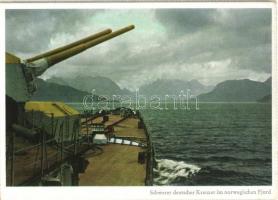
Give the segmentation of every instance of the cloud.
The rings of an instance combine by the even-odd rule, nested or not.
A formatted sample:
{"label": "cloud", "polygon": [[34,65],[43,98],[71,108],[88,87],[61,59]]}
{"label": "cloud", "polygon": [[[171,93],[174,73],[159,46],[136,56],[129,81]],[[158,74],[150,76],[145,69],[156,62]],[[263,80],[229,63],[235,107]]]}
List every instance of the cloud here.
{"label": "cloud", "polygon": [[39,10],[41,9],[33,10],[30,9],[26,10],[6,10],[6,47],[7,51],[26,54],[35,52],[37,53],[48,48],[52,39],[61,35],[71,35],[76,33],[88,19],[87,16],[95,14],[100,11],[90,10]]}
{"label": "cloud", "polygon": [[[188,48],[191,48],[190,59],[193,62],[199,61],[193,58],[196,58],[202,60],[207,59],[207,61],[217,59],[223,60],[221,59],[231,58],[237,65],[231,66],[240,69],[251,69],[264,72],[270,72],[271,68],[271,9],[219,9],[191,10],[176,10],[175,15],[169,15],[173,10],[159,11],[158,10],[156,15],[160,22],[164,24],[170,37],[178,38],[180,40],[188,40],[186,47],[181,51],[188,52]],[[180,30],[177,32],[172,30]]]}
{"label": "cloud", "polygon": [[7,42],[6,49],[25,58],[74,41],[106,28],[118,29],[131,24],[135,24],[136,28],[131,31],[97,46],[52,67],[43,74],[43,78],[54,76],[70,77],[79,75],[104,76],[112,79],[122,87],[133,89],[160,78],[189,80],[197,79],[207,84],[215,84],[226,79],[249,78],[256,80],[264,80],[271,74],[271,9],[156,9],[139,10],[9,10],[6,14],[6,38]]}
{"label": "cloud", "polygon": [[214,9],[185,9],[187,10],[181,9],[165,9],[163,10],[157,10],[156,15],[157,19],[163,24],[167,27],[168,34],[172,37],[180,36],[196,32],[197,31],[202,31],[202,29],[205,29],[210,26],[215,22],[214,20],[216,12],[216,10]]}

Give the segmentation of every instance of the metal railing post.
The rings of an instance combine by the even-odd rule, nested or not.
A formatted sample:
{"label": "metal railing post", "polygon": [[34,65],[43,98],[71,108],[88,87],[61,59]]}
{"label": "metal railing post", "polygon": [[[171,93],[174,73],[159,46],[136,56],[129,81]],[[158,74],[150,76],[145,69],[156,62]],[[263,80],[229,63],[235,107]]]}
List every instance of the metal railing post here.
{"label": "metal railing post", "polygon": [[41,177],[43,177],[44,173],[44,147],[45,149],[44,145],[45,147],[44,140],[44,133],[43,128],[41,131],[40,129],[41,139]]}
{"label": "metal railing post", "polygon": [[15,132],[13,131],[11,132],[10,141],[10,156],[9,154],[10,158],[10,185],[13,186],[14,184],[14,136]]}

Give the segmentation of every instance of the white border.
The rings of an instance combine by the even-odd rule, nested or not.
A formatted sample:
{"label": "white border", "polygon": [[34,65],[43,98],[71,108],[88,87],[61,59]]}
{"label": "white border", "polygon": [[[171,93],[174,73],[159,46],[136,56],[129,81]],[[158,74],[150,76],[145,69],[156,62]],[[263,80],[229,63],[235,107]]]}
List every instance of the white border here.
{"label": "white border", "polygon": [[1,24],[0,30],[2,34],[0,34],[0,44],[0,58],[1,62],[0,64],[1,68],[0,68],[2,73],[0,73],[0,106],[0,110],[4,111],[0,113],[0,165],[0,187],[1,185],[0,192],[0,200],[4,189],[3,191],[3,187],[5,184],[5,170],[6,172],[5,163],[5,131],[5,81],[5,62],[4,64],[5,56],[5,33],[4,29],[5,25],[5,16],[4,11],[0,6],[0,26]]}
{"label": "white border", "polygon": [[64,9],[101,9],[105,8],[106,9],[135,9],[166,8],[274,8],[274,2],[243,2],[239,3],[231,2],[209,2],[211,3],[198,2],[194,3],[190,2],[184,3],[186,2],[176,3],[161,3],[153,2],[151,3],[77,3],[37,3],[17,3],[7,4],[3,3],[1,8],[8,9]]}
{"label": "white border", "polygon": [[277,36],[278,32],[277,27],[278,29],[277,21],[278,23],[277,8],[277,2],[272,10],[272,159],[273,157],[272,164],[272,170],[273,184],[273,188],[276,188],[275,193],[275,198],[278,199],[278,139],[277,132],[278,128],[277,123],[278,115],[277,117],[278,111],[278,80],[277,82],[278,76],[278,64],[277,60],[278,56],[277,55],[278,51],[277,49],[278,45]]}
{"label": "white border", "polygon": [[[26,3],[0,4],[0,22],[2,35],[0,33],[1,71],[0,76],[1,84],[0,88],[1,98],[1,112],[0,125],[1,137],[0,141],[1,153],[1,164],[0,168],[1,172],[1,197],[5,200],[54,200],[59,199],[76,200],[80,199],[89,200],[115,199],[124,200],[145,200],[150,199],[154,200],[173,199],[236,199],[274,199],[278,199],[277,189],[277,177],[278,179],[277,167],[278,145],[276,132],[277,128],[277,122],[273,119],[277,119],[277,96],[278,92],[277,83],[277,36],[277,5],[271,2],[239,3],[228,2],[194,3],[188,3],[83,3],[79,4],[69,3],[57,3],[53,4],[47,3]],[[184,186],[174,187],[170,186],[160,187],[64,187],[60,188],[46,187],[5,187],[5,158],[5,130],[5,103],[5,80],[4,52],[5,50],[5,20],[4,15],[5,9],[31,9],[86,9],[90,8],[99,9],[137,9],[160,8],[272,8],[273,17],[272,18],[272,32],[273,36],[272,45],[272,80],[273,88],[272,92],[273,96],[272,103],[272,141],[273,163],[272,168],[273,182],[272,186],[211,186]],[[267,190],[272,189],[272,195],[257,196],[259,195],[240,195],[236,196],[224,195],[205,195],[207,196],[177,195],[166,196],[160,195],[150,195],[150,190],[168,191],[172,191],[176,190],[183,191],[187,190],[196,191],[197,189],[205,191],[224,190],[255,190],[262,189]]]}

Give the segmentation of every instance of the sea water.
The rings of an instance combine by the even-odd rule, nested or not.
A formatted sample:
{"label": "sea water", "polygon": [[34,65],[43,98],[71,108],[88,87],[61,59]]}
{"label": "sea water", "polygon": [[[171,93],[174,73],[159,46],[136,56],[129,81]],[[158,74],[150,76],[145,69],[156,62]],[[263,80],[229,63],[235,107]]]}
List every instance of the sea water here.
{"label": "sea water", "polygon": [[154,180],[156,185],[271,185],[272,164],[271,117],[271,104],[249,103],[211,103],[209,104],[199,104],[200,110],[165,110],[157,112],[150,110],[143,110],[142,112],[146,123],[149,129],[155,149],[158,166],[155,172],[156,176]]}

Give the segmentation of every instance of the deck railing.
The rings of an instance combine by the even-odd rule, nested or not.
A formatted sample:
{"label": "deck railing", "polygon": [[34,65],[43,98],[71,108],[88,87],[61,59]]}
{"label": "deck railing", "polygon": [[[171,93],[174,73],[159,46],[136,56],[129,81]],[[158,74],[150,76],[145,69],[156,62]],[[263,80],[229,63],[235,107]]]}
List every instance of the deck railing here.
{"label": "deck railing", "polygon": [[[46,118],[45,124],[40,127],[29,127],[27,128],[23,126],[15,125],[9,136],[7,154],[7,185],[11,186],[18,185],[28,185],[33,184],[35,180],[38,180],[50,171],[53,170],[53,166],[60,166],[56,164],[64,163],[66,160],[71,159],[81,153],[84,149],[88,149],[84,143],[85,137],[81,138],[79,135],[79,128],[75,127],[69,140],[64,140],[64,134],[68,135],[69,128],[68,117],[59,118],[62,122],[58,128],[55,126],[53,114],[49,113],[50,117]],[[34,141],[24,142],[24,145],[16,147],[15,135],[20,133],[17,131],[29,131],[34,139]],[[29,158],[30,162],[24,166],[19,166],[15,165],[17,161],[21,161],[21,155],[25,155],[26,153],[30,153],[31,157]],[[42,117],[39,111],[36,116],[34,111],[30,111],[31,118],[36,118],[36,120],[41,121],[40,117]],[[19,171],[24,169],[26,173],[23,176],[19,178]],[[58,129],[59,134],[59,139],[55,138],[54,130]],[[49,130],[47,133],[45,129],[46,126]],[[32,123],[35,119],[31,119]],[[23,123],[27,125],[27,122]],[[27,117],[27,112],[25,113]],[[25,170],[25,168],[29,170]]]}
{"label": "deck railing", "polygon": [[141,122],[142,127],[144,130],[147,137],[147,144],[148,146],[147,151],[147,155],[146,172],[145,185],[150,186],[154,185],[153,184],[153,169],[155,166],[155,153],[152,141],[150,134],[150,132],[147,127],[143,117],[139,111],[138,115]]}

